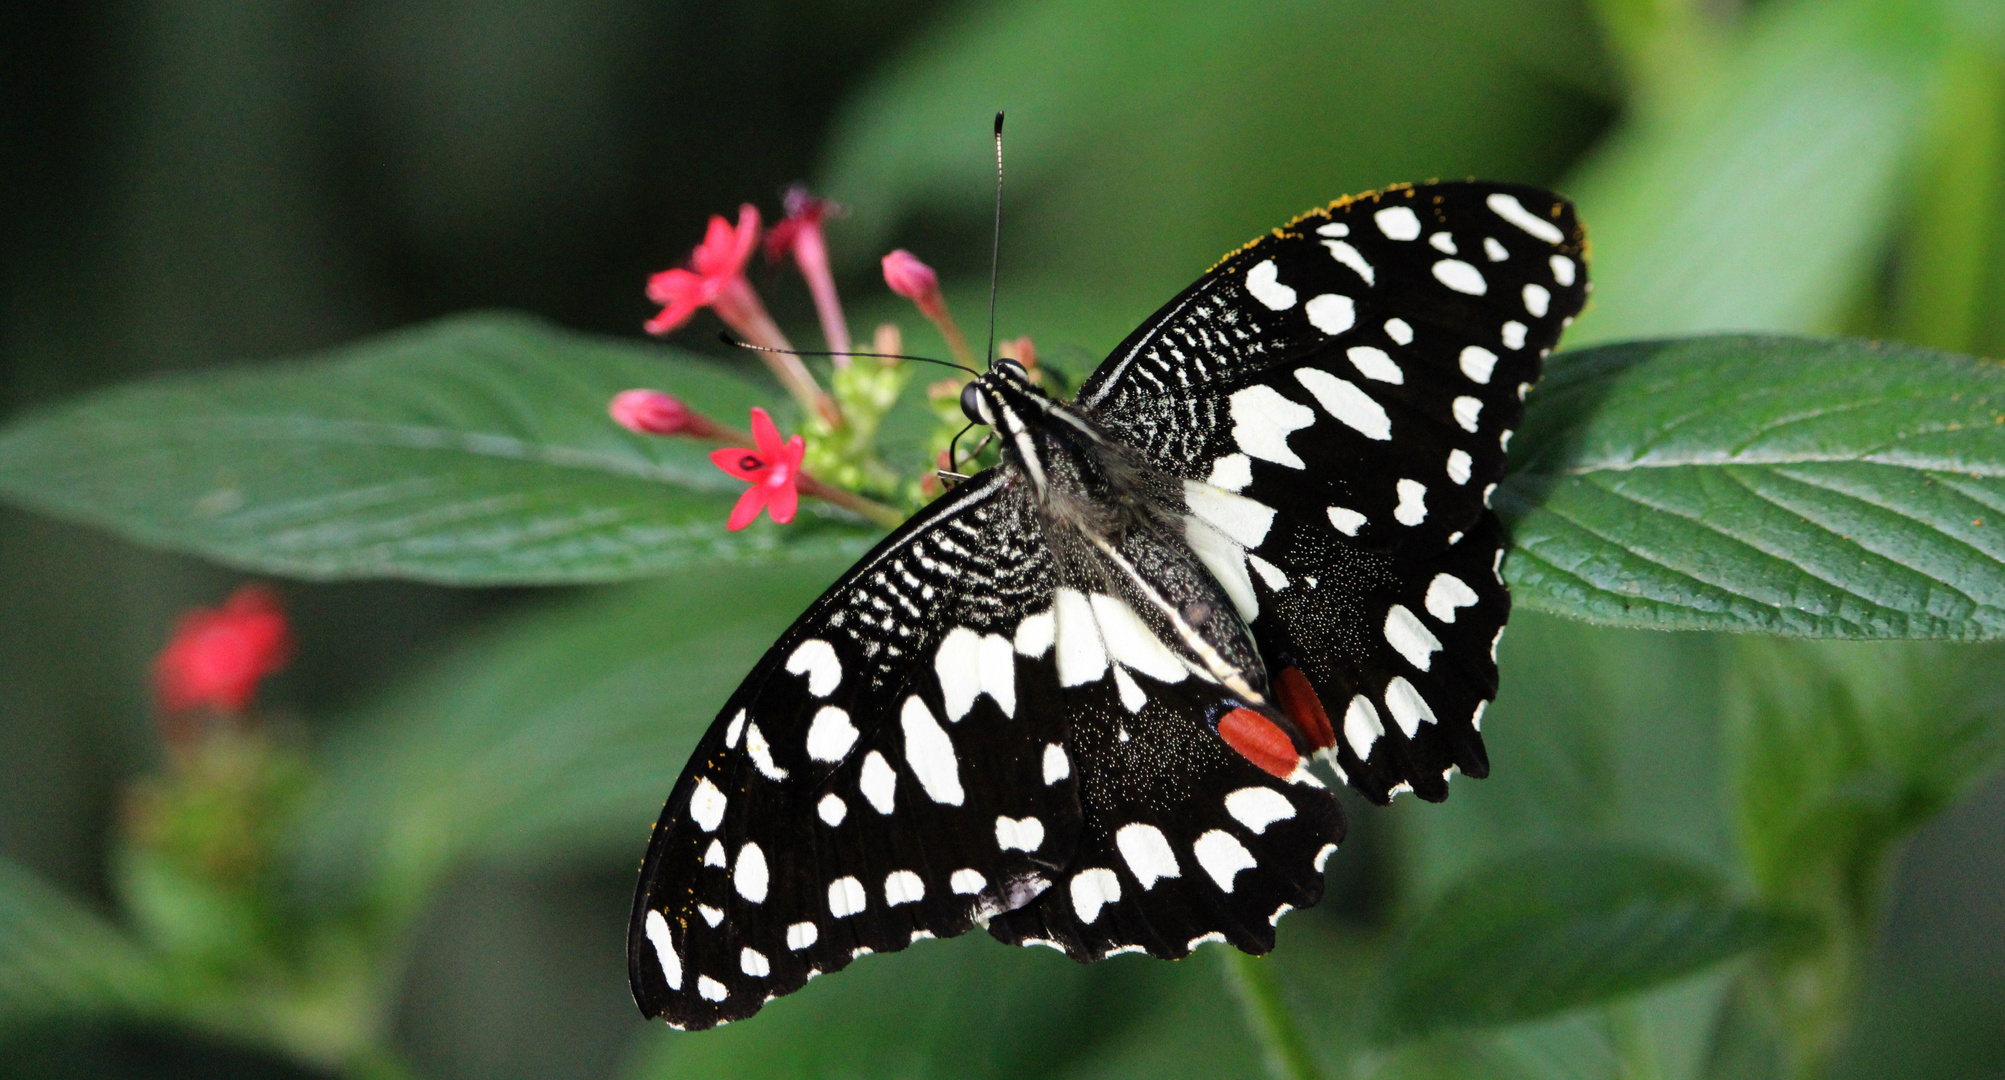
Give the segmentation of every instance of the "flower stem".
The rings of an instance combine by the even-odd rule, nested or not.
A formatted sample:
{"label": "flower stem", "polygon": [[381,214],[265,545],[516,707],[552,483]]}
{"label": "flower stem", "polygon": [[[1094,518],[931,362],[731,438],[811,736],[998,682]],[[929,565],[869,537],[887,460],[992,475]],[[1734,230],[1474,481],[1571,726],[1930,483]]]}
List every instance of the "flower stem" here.
{"label": "flower stem", "polygon": [[835,485],[825,483],[803,472],[798,480],[798,488],[801,493],[824,501],[849,511],[887,528],[895,528],[904,522],[904,515],[894,508]]}
{"label": "flower stem", "polygon": [[1261,959],[1227,946],[1215,950],[1221,961],[1226,982],[1240,1001],[1248,1027],[1261,1045],[1269,1072],[1277,1080],[1320,1080],[1321,1075],[1300,1032],[1282,999],[1280,988]]}

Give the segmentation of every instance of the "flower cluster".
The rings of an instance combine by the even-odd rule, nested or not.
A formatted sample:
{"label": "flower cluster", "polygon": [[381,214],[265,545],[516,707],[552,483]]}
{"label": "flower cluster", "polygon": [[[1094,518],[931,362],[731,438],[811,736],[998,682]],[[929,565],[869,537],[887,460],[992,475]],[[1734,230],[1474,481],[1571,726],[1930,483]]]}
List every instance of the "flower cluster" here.
{"label": "flower cluster", "polygon": [[[650,333],[663,336],[687,325],[706,308],[747,344],[753,346],[802,411],[802,431],[783,441],[767,410],[754,408],[749,435],[703,416],[685,402],[659,389],[634,389],[619,393],[608,406],[613,420],[632,432],[738,444],[714,451],[710,459],[725,472],[750,484],[727,520],[728,530],[744,529],[763,512],[782,525],[794,519],[801,495],[818,498],[884,525],[896,525],[913,505],[940,493],[939,481],[931,470],[910,482],[879,457],[876,444],[879,427],[910,381],[911,373],[901,358],[903,335],[893,323],[877,327],[868,350],[855,347],[831,270],[824,226],[838,209],[796,185],[784,198],[785,217],[766,230],[757,207],[742,205],[735,225],[716,215],[685,266],[658,272],[648,281],[647,296],[662,309],[645,327]],[[745,272],[754,252],[763,247],[769,263],[791,263],[808,286],[830,360],[829,388],[826,392],[769,313]],[[886,286],[911,302],[940,331],[957,363],[972,370],[976,360],[949,311],[935,270],[902,248],[882,257]],[[944,470],[949,439],[964,423],[957,406],[965,375],[927,387],[927,395],[940,424],[928,457]],[[1036,355],[1025,338],[1001,350],[1034,368]]]}

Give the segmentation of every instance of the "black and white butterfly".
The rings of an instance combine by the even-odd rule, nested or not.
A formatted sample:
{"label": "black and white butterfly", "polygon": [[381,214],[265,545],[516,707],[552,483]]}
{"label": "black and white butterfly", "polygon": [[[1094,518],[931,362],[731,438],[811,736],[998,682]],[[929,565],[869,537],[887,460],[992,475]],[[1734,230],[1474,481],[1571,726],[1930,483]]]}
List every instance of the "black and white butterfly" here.
{"label": "black and white butterfly", "polygon": [[628,938],[631,987],[643,1013],[692,1030],[738,1019],[859,956],[982,927],[1006,943],[1050,945],[1083,962],[1134,951],[1175,959],[1212,940],[1258,954],[1271,949],[1280,916],[1321,899],[1324,866],[1345,831],[1337,800],[1307,765],[1318,753],[1362,795],[1382,805],[1400,790],[1442,800],[1450,772],[1488,773],[1479,720],[1497,685],[1494,651],[1510,606],[1499,572],[1504,534],[1487,504],[1542,360],[1587,297],[1583,233],[1569,205],[1547,191],[1506,184],[1448,183],[1375,191],[1310,213],[1231,254],[1119,345],[1069,404],[1049,398],[1007,359],[968,386],[963,409],[996,432],[1003,460],[923,509],[847,573],[779,639],[725,706],[671,792],[643,864]]}

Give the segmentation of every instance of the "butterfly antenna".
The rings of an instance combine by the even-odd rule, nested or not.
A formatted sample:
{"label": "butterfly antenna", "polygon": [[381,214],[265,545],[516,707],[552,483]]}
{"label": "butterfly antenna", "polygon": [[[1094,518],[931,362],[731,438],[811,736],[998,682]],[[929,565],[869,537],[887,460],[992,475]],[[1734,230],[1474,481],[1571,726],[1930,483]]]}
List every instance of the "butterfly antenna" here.
{"label": "butterfly antenna", "polygon": [[967,366],[934,358],[902,354],[850,351],[840,353],[832,351],[783,349],[761,346],[734,337],[728,332],[719,332],[719,340],[727,345],[750,350],[801,356],[837,356],[868,357],[907,360],[937,364],[978,376],[980,373]]}
{"label": "butterfly antenna", "polygon": [[992,254],[987,367],[992,367],[995,356],[997,278],[1003,199],[1003,179],[1002,138],[1004,115],[1003,111],[997,111],[994,121],[994,135],[996,159],[996,191],[994,213],[994,231],[992,241]]}

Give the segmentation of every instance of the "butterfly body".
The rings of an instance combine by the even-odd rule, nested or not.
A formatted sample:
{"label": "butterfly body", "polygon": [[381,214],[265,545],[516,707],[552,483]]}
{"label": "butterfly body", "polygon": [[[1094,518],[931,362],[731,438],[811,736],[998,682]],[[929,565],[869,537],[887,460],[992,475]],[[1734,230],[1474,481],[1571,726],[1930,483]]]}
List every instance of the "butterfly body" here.
{"label": "butterfly body", "polygon": [[1004,942],[1051,945],[1082,961],[1135,950],[1174,959],[1210,940],[1264,953],[1282,913],[1320,900],[1323,867],[1345,830],[1335,798],[1307,765],[1320,754],[1341,778],[1378,803],[1402,789],[1441,799],[1451,771],[1488,772],[1477,724],[1497,685],[1493,648],[1509,609],[1499,574],[1503,532],[1486,504],[1541,357],[1585,298],[1584,240],[1568,206],[1547,193],[1505,185],[1449,184],[1377,192],[1310,214],[1230,256],[1119,346],[1070,403],[1052,400],[1007,361],[971,383],[963,408],[997,433],[1003,460],[915,515],[831,588],[776,644],[726,705],[670,796],[643,866],[630,935],[630,975],[642,1012],[688,1028],[733,1020],[858,956],[983,926]]}

